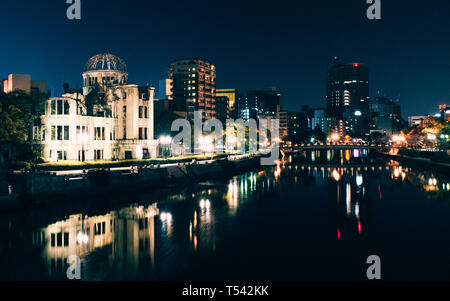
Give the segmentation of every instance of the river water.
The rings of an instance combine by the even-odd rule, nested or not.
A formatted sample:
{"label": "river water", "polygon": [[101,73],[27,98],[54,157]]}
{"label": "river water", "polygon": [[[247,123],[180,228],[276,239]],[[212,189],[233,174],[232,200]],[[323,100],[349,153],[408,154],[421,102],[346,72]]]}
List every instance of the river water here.
{"label": "river water", "polygon": [[217,181],[163,190],[159,192],[137,193],[126,197],[106,196],[100,200],[79,199],[79,202],[24,211],[18,215],[2,214],[0,224],[1,280],[64,280],[69,266],[66,259],[74,255],[80,259],[82,280],[365,280],[368,266],[366,260],[372,254],[380,257],[382,280],[450,280],[450,180],[430,172],[375,159],[363,150],[350,150],[340,152],[325,151],[300,154],[300,158],[288,157],[276,166]]}

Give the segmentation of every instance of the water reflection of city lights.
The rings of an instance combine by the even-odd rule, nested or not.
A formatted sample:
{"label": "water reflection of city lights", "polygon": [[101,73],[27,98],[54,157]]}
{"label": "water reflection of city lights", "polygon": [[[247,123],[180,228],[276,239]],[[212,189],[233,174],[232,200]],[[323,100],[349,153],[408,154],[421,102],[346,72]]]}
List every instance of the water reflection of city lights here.
{"label": "water reflection of city lights", "polygon": [[227,197],[227,201],[228,205],[233,211],[236,210],[238,203],[238,188],[236,179],[234,179],[232,183],[231,181],[228,186]]}
{"label": "water reflection of city lights", "polygon": [[357,186],[361,186],[363,183],[363,179],[362,175],[357,175],[356,178],[356,182]]}
{"label": "water reflection of city lights", "polygon": [[429,185],[432,186],[437,186],[437,179],[435,178],[430,178],[428,182]]}
{"label": "water reflection of city lights", "polygon": [[211,206],[210,200],[208,198],[207,200],[201,199],[200,203],[200,207],[202,210],[205,209],[209,209]]}
{"label": "water reflection of city lights", "polygon": [[274,172],[275,179],[278,180],[279,176],[280,178],[281,173],[281,169],[279,165],[278,164]]}
{"label": "water reflection of city lights", "polygon": [[334,180],[338,182],[339,180],[340,182],[341,176],[340,174],[335,168],[332,172],[332,176],[334,179]]}
{"label": "water reflection of city lights", "polygon": [[346,150],[345,153],[345,157],[346,161],[350,161],[351,157],[351,155],[350,150]]}
{"label": "water reflection of city lights", "polygon": [[351,198],[352,196],[351,191],[351,187],[350,183],[347,183],[346,188],[346,203],[347,215],[351,215]]}

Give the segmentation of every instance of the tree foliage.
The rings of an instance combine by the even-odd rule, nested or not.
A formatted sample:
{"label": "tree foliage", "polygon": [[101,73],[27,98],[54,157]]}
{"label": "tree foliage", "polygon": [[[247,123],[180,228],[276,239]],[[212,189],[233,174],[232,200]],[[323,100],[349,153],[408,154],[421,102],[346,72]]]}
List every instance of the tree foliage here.
{"label": "tree foliage", "polygon": [[28,94],[22,91],[16,91],[6,94],[0,92],[0,166],[4,166],[12,161],[33,161],[39,156],[32,144],[31,138],[32,130],[32,125],[40,125],[40,116],[44,113],[46,96],[45,94],[40,94],[36,93]]}

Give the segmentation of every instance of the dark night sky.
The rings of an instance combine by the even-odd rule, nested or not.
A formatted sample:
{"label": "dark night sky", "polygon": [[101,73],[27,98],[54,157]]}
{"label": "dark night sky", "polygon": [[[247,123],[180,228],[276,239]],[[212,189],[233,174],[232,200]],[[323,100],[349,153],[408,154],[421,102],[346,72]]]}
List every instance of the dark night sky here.
{"label": "dark night sky", "polygon": [[10,73],[30,73],[34,79],[47,81],[49,87],[68,82],[73,86],[80,87],[84,64],[93,55],[104,52],[110,52],[124,59],[128,66],[129,82],[140,84],[156,84],[158,80],[167,76],[167,67],[174,58],[197,57],[204,58],[216,64],[218,72],[217,88],[234,88],[245,90],[276,86],[283,95],[284,109],[300,110],[302,103],[317,107],[325,105],[325,74],[335,55],[345,62],[362,62],[370,68],[371,98],[379,91],[386,96],[399,99],[405,116],[434,112],[439,103],[450,103],[450,1],[436,0],[425,1],[381,0],[383,20],[371,21],[366,18],[366,0],[328,1],[267,1],[231,0],[189,1],[185,0],[153,1],[82,0],[82,21],[67,21],[65,0],[34,0],[8,1],[4,0],[0,12],[1,38],[0,51],[0,78]]}

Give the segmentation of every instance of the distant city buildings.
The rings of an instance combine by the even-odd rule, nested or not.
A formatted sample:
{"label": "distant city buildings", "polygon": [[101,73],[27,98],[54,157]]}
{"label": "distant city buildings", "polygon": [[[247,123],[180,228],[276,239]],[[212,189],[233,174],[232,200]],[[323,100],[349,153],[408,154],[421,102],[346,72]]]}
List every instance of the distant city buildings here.
{"label": "distant city buildings", "polygon": [[14,91],[19,90],[23,91],[29,94],[36,93],[46,93],[46,81],[41,81],[31,80],[31,76],[27,74],[10,74],[7,79],[3,80],[2,83],[3,93],[9,93]]}
{"label": "distant city buildings", "polygon": [[329,134],[333,132],[339,132],[344,135],[341,124],[337,118],[335,117],[329,116],[327,110],[324,108],[319,108],[314,110],[314,116],[311,121],[311,129],[314,130],[317,126],[321,129],[323,133],[328,134]]}
{"label": "distant city buildings", "polygon": [[173,61],[169,68],[169,75],[172,85],[173,110],[183,113],[187,119],[192,121],[194,117],[194,111],[202,111],[204,119],[210,119],[215,118],[216,112],[215,102],[216,96],[216,67],[209,62],[199,59],[182,59]]}
{"label": "distant city buildings", "polygon": [[157,95],[159,100],[167,99],[170,100],[172,99],[172,80],[170,79],[163,79],[159,81],[158,92],[158,94]]}
{"label": "distant city buildings", "polygon": [[440,106],[439,104],[439,110],[440,118],[446,121],[450,121],[450,105],[445,104],[441,104]]}
{"label": "distant city buildings", "polygon": [[389,135],[391,135],[396,132],[400,131],[405,125],[401,116],[401,111],[400,104],[396,103],[391,99],[384,97],[376,97],[370,104],[370,108],[371,130],[381,131]]}
{"label": "distant city buildings", "polygon": [[281,94],[277,92],[277,87],[270,87],[269,89],[259,90],[252,90],[247,93],[247,100],[249,105],[250,115],[250,119],[254,113],[256,115],[261,114],[275,116],[278,111],[280,111],[281,101]]}
{"label": "distant city buildings", "polygon": [[408,119],[408,126],[411,127],[418,126],[422,124],[424,120],[427,116],[423,115],[421,116],[409,116]]}
{"label": "distant city buildings", "polygon": [[[236,89],[217,89],[216,92],[216,103],[218,97],[227,97],[227,114],[229,118],[234,118],[234,119],[238,118],[237,105],[236,101],[237,101],[238,96],[237,95],[238,93]],[[216,105],[216,110],[217,108],[217,103]]]}
{"label": "distant city buildings", "polygon": [[229,102],[229,98],[226,96],[216,96],[216,102],[215,100],[216,106],[216,114],[215,118],[221,121],[224,125],[226,124],[226,120],[230,117],[229,114],[228,106]]}

